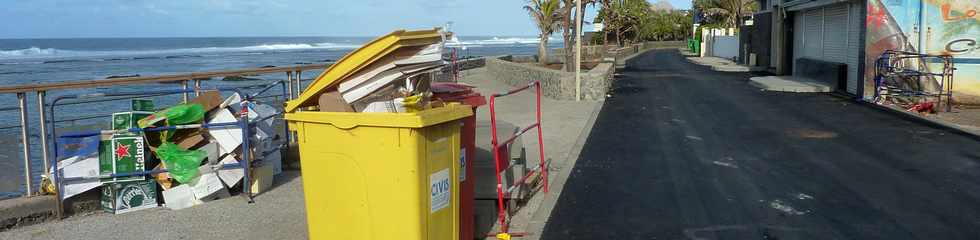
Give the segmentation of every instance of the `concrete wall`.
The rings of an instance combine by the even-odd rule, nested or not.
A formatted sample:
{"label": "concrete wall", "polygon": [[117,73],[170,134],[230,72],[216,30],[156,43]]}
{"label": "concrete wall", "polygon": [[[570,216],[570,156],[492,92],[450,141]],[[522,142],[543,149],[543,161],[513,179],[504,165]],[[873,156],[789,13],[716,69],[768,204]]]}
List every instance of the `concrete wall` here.
{"label": "concrete wall", "polygon": [[[603,58],[617,58],[617,59],[637,53],[643,50],[657,48],[677,48],[686,47],[686,41],[652,41],[650,42],[646,42],[628,45],[623,47],[609,45],[605,46],[599,45],[582,46],[582,56],[583,62],[595,62],[602,61]],[[553,49],[551,56],[555,56],[560,57],[564,55],[564,49],[558,48],[560,49]],[[563,62],[563,58],[558,60]]]}
{"label": "concrete wall", "polygon": [[[515,87],[525,86],[533,81],[540,81],[542,86],[542,94],[547,97],[560,100],[575,100],[575,74],[571,72],[564,72],[520,62],[511,62],[515,59],[522,60],[528,60],[527,58],[518,56],[502,56],[498,57],[488,57],[486,61],[487,71],[497,79]],[[614,67],[612,63],[601,63],[591,70],[582,74],[581,82],[582,100],[596,100],[603,99],[611,84]]]}
{"label": "concrete wall", "polygon": [[713,40],[712,48],[711,52],[713,56],[728,59],[737,59],[739,55],[739,41],[738,36],[715,36]]}

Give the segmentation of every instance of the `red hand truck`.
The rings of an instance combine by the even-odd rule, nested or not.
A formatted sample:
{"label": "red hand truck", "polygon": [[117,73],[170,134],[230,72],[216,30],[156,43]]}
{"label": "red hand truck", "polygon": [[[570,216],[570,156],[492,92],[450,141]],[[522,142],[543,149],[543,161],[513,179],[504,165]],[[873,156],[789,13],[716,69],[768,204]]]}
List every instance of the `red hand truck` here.
{"label": "red hand truck", "polygon": [[[511,236],[518,237],[526,236],[528,233],[512,233],[508,232],[509,219],[504,202],[505,194],[510,195],[516,188],[520,184],[526,184],[530,177],[537,173],[542,179],[544,192],[548,193],[548,173],[545,158],[543,138],[541,123],[541,88],[540,82],[535,81],[525,86],[505,92],[491,95],[489,104],[491,121],[492,151],[495,163],[495,173],[497,184],[498,217],[500,226],[500,232],[494,235],[499,239],[510,239]],[[535,109],[536,119],[535,123],[523,128],[516,132],[510,137],[503,141],[498,141],[495,106],[495,100],[499,97],[503,97],[521,92],[529,89],[534,87],[535,93]],[[508,159],[501,156],[501,148],[513,142],[519,137],[530,130],[536,128],[538,135],[539,157],[539,166],[529,170],[520,180],[509,186],[503,186],[501,174],[501,161]]]}

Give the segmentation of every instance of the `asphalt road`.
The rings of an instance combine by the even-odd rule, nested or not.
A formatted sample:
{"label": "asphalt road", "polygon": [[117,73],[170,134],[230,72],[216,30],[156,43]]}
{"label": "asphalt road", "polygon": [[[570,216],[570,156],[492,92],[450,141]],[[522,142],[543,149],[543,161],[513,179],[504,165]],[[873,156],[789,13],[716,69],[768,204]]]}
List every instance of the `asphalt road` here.
{"label": "asphalt road", "polygon": [[946,130],[932,127],[841,98],[823,94],[796,94],[763,92],[747,84],[748,74],[715,72],[686,62],[676,50],[657,50],[633,59],[622,77],[615,82],[612,97],[607,100],[542,235],[542,239],[980,239],[980,141]]}

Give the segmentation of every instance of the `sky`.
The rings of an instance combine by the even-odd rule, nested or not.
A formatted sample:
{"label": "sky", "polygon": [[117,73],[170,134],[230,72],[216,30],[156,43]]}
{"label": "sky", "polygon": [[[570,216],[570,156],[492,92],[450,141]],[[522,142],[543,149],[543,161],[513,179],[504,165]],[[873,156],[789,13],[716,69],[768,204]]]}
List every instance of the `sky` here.
{"label": "sky", "polygon": [[[398,29],[415,29],[441,26],[450,21],[454,22],[453,30],[463,36],[535,36],[538,32],[522,7],[526,0],[270,0],[0,0],[0,38],[76,38],[99,37],[186,37],[297,36],[376,36]],[[666,0],[679,9],[690,8],[691,0]],[[586,12],[586,20],[591,22],[596,10],[590,7]]]}

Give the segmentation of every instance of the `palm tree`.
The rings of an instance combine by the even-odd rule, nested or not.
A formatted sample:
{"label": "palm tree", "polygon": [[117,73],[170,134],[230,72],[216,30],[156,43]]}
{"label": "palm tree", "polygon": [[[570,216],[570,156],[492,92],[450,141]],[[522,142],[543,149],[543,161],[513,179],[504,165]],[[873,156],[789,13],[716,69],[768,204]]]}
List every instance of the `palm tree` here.
{"label": "palm tree", "polygon": [[[561,16],[559,23],[560,28],[562,29],[564,44],[565,61],[564,66],[565,71],[574,71],[573,62],[575,42],[581,34],[575,32],[576,23],[584,21],[584,19],[574,19],[576,18],[575,14],[576,0],[563,0],[561,8],[559,9],[559,13]],[[581,0],[581,5],[584,7],[590,4],[595,4],[595,0]]]}
{"label": "palm tree", "polygon": [[535,22],[540,32],[539,39],[540,37],[538,53],[539,58],[538,60],[540,64],[547,64],[548,42],[549,38],[555,31],[559,24],[559,11],[560,0],[528,0],[528,3],[524,7]]}
{"label": "palm tree", "polygon": [[722,26],[738,28],[739,19],[744,15],[751,13],[758,9],[758,2],[754,0],[696,0],[694,4],[696,9],[700,9],[708,15],[722,16],[725,19]]}

